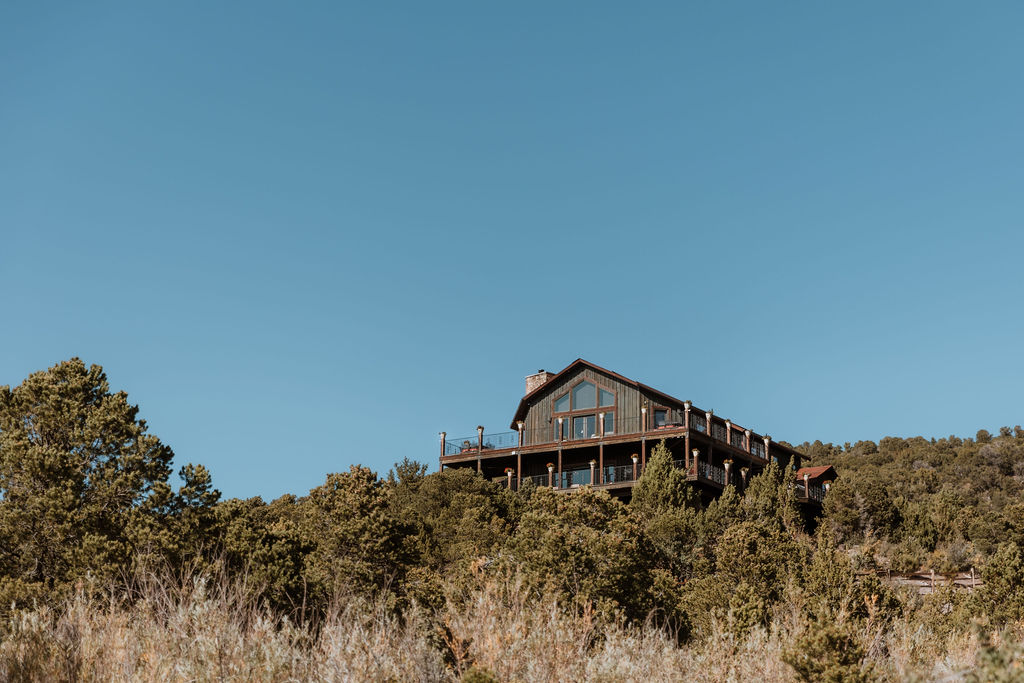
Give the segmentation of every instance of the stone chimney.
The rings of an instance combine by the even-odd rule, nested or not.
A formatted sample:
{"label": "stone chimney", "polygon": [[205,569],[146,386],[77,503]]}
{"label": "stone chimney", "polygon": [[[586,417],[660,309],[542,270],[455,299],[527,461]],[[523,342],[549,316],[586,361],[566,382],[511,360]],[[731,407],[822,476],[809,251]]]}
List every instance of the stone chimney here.
{"label": "stone chimney", "polygon": [[544,384],[556,375],[554,374],[541,369],[536,372],[538,373],[526,377],[525,393],[529,394]]}

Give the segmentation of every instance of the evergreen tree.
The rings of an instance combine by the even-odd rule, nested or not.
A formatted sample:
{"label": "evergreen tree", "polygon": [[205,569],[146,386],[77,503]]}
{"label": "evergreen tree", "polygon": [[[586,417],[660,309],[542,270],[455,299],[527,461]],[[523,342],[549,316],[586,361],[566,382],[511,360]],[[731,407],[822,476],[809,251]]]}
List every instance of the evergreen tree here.
{"label": "evergreen tree", "polygon": [[15,600],[44,595],[52,597],[87,572],[101,579],[115,576],[129,563],[131,548],[128,531],[138,509],[169,476],[172,451],[147,431],[146,423],[138,418],[138,408],[129,404],[125,392],[111,393],[104,370],[75,358],[31,375],[18,387],[0,386],[0,602],[5,607]]}

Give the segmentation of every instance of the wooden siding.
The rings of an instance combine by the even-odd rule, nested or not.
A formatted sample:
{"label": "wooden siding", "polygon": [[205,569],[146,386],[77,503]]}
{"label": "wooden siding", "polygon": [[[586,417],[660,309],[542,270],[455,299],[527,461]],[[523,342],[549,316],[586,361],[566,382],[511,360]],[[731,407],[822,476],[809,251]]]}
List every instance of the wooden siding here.
{"label": "wooden siding", "polygon": [[[665,405],[665,400],[646,395],[636,387],[622,382],[614,378],[586,367],[581,367],[578,371],[547,386],[532,399],[524,421],[526,430],[525,441],[526,445],[550,443],[554,440],[554,418],[553,407],[554,399],[582,380],[587,380],[600,387],[615,393],[616,434],[640,432],[641,405],[645,399],[651,407]],[[683,411],[681,406],[665,406],[671,408],[669,421],[682,422]],[[608,412],[612,408],[595,408],[593,413]],[[622,424],[626,429],[619,429]]]}

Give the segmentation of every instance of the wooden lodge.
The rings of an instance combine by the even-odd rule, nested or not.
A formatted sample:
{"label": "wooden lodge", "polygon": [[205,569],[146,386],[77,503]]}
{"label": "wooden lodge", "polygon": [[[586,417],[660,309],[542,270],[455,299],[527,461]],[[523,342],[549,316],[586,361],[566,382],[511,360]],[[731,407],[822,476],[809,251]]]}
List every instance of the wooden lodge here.
{"label": "wooden lodge", "polygon": [[706,500],[714,497],[729,483],[741,489],[772,460],[795,468],[794,485],[798,501],[819,508],[835,471],[831,466],[801,467],[806,457],[791,448],[722,417],[579,358],[557,374],[542,370],[526,378],[526,392],[513,416],[510,432],[487,434],[481,425],[472,436],[451,439],[441,432],[440,468],[472,467],[488,478],[516,489],[528,480],[539,486],[565,490],[590,485],[608,490],[612,495],[628,498],[646,463],[652,447],[664,439],[677,467],[685,469],[688,480],[698,487]]}

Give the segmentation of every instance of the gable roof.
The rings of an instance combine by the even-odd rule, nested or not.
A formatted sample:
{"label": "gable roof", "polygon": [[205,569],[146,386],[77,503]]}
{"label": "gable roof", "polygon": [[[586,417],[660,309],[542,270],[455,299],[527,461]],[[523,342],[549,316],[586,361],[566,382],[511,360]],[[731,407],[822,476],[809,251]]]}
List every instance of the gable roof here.
{"label": "gable roof", "polygon": [[532,399],[551,387],[555,382],[566,377],[580,367],[585,367],[608,376],[642,391],[656,395],[670,403],[682,406],[682,401],[660,391],[580,358],[578,358],[561,371],[552,377],[546,382],[524,396],[521,400],[511,423],[511,428],[516,430],[516,423],[524,418],[528,410],[531,399]]}
{"label": "gable roof", "polygon": [[838,475],[831,465],[823,465],[825,466],[803,467],[796,471],[796,479],[802,481],[804,475],[807,474],[810,479],[817,479],[822,477],[830,471],[834,479]]}

